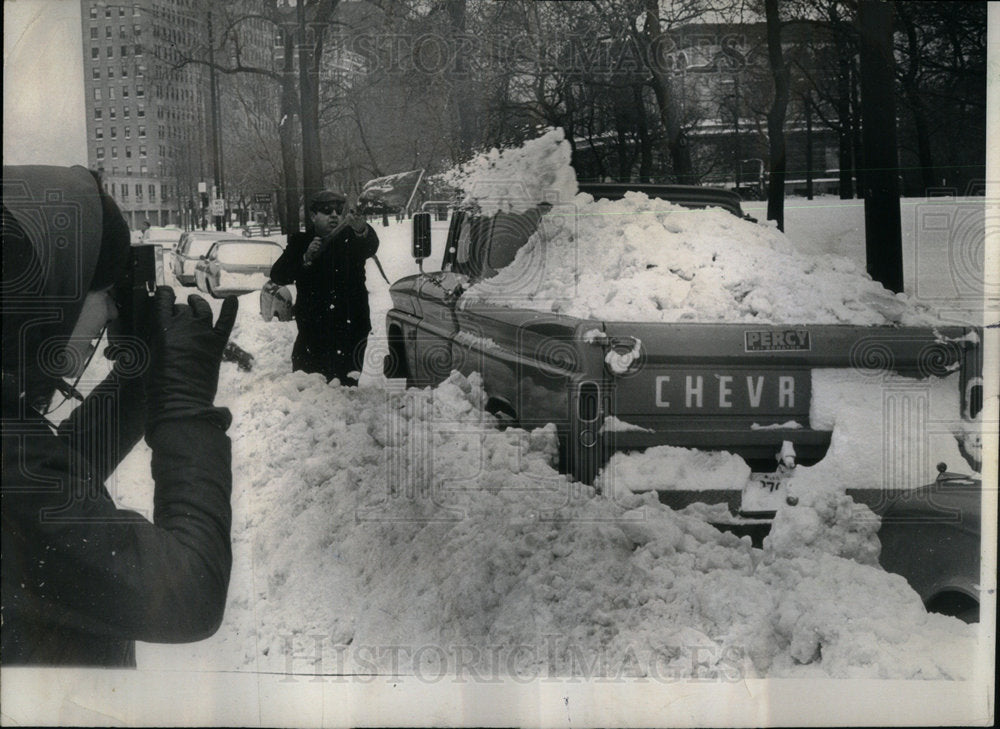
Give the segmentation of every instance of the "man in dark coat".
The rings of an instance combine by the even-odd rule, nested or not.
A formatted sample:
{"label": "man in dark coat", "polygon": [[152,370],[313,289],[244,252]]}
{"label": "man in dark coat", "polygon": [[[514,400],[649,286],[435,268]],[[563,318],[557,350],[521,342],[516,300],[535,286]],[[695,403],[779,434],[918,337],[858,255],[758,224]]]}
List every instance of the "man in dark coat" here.
{"label": "man in dark coat", "polygon": [[[183,642],[208,638],[221,624],[231,567],[230,529],[231,447],[225,432],[232,419],[227,409],[213,407],[222,353],[236,316],[236,298],[227,299],[213,328],[211,307],[197,295],[176,305],[172,289],[159,286],[153,296],[128,300],[133,288],[128,226],[95,175],[83,167],[3,167],[3,328],[2,619],[0,661],[8,665],[135,666],[134,641]],[[115,504],[104,482],[143,434],[151,449],[155,490],[152,522]],[[104,354],[115,361],[112,372],[56,427],[44,416],[53,412],[53,391],[79,395],[65,379],[80,378],[107,328],[111,344]],[[140,321],[133,304],[147,302],[149,329],[124,332],[119,323]]]}
{"label": "man in dark coat", "polygon": [[292,353],[293,370],[322,373],[328,381],[336,378],[344,385],[357,385],[357,380],[349,373],[362,371],[368,334],[371,330],[370,315],[365,269],[366,261],[377,252],[379,241],[374,229],[359,215],[352,211],[345,212],[345,196],[335,191],[325,190],[315,194],[310,203],[310,226],[305,232],[290,235],[284,252],[273,265],[269,277],[278,285],[296,284],[297,294],[294,312],[299,332]]}

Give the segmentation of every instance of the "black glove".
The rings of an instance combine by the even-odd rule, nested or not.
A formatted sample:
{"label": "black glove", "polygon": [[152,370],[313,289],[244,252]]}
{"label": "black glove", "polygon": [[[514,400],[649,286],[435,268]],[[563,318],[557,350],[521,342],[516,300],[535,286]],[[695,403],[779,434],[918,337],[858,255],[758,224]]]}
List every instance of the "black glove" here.
{"label": "black glove", "polygon": [[212,312],[208,303],[200,296],[193,294],[188,297],[188,305],[176,305],[174,291],[169,287],[157,287],[153,303],[153,325],[150,344],[151,366],[146,386],[148,414],[146,432],[148,436],[159,423],[168,420],[192,417],[210,419],[223,429],[228,428],[232,416],[226,408],[214,408],[213,403],[217,388],[221,357],[236,318],[239,301],[232,295],[225,299],[216,325],[212,327]]}

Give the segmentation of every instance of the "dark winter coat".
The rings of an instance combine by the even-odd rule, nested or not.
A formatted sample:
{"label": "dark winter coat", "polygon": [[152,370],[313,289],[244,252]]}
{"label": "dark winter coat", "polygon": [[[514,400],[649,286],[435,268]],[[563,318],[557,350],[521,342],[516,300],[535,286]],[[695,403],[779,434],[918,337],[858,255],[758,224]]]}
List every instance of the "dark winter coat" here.
{"label": "dark winter coat", "polygon": [[46,377],[46,343],[71,331],[91,283],[111,279],[104,267],[121,258],[120,248],[109,256],[105,232],[124,230],[126,253],[128,231],[113,201],[101,194],[93,177],[84,168],[4,168],[3,390],[2,577],[0,661],[4,664],[135,666],[134,641],[187,642],[211,636],[221,622],[231,567],[230,530],[231,453],[229,439],[215,422],[194,418],[165,421],[145,436],[152,450],[152,473],[155,486],[152,520],[116,506],[111,492],[128,490],[128,484],[104,485],[107,477],[144,434],[144,388],[135,373],[112,374],[55,430],[31,405]]}
{"label": "dark winter coat", "polygon": [[371,328],[365,268],[367,259],[375,255],[379,242],[377,234],[369,225],[362,235],[348,227],[337,234],[323,252],[307,267],[303,262],[303,256],[314,236],[311,232],[292,234],[283,253],[274,264],[270,273],[271,280],[280,285],[295,284],[297,293],[294,311],[299,334],[293,352],[293,368],[311,372],[321,372],[329,379],[336,376],[343,381],[348,372],[362,369],[364,346]]}

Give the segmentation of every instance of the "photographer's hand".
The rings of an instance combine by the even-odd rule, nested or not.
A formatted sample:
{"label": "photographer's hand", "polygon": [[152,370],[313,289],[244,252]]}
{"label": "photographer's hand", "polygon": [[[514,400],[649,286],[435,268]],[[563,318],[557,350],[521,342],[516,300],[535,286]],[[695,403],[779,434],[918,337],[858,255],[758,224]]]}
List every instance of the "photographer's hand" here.
{"label": "photographer's hand", "polygon": [[146,430],[147,438],[157,424],[166,420],[195,417],[211,419],[222,428],[227,428],[232,418],[227,409],[213,407],[218,381],[221,357],[236,318],[238,300],[232,296],[226,298],[217,322],[213,328],[211,308],[203,298],[193,294],[188,297],[188,305],[175,304],[175,296],[171,287],[158,287],[153,304],[153,330],[151,336],[151,368],[147,382],[148,425]]}

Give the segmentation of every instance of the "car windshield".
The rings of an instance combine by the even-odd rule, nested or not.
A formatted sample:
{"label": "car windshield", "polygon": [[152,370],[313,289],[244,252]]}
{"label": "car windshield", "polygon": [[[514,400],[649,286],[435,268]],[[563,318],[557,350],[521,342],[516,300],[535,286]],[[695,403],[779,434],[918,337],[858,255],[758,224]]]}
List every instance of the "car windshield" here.
{"label": "car windshield", "polygon": [[215,242],[215,239],[210,238],[192,237],[187,247],[187,255],[196,258],[206,254]]}
{"label": "car windshield", "polygon": [[220,263],[243,265],[253,265],[270,266],[280,255],[282,251],[281,247],[275,244],[271,244],[240,242],[225,242],[219,244],[215,256]]}

